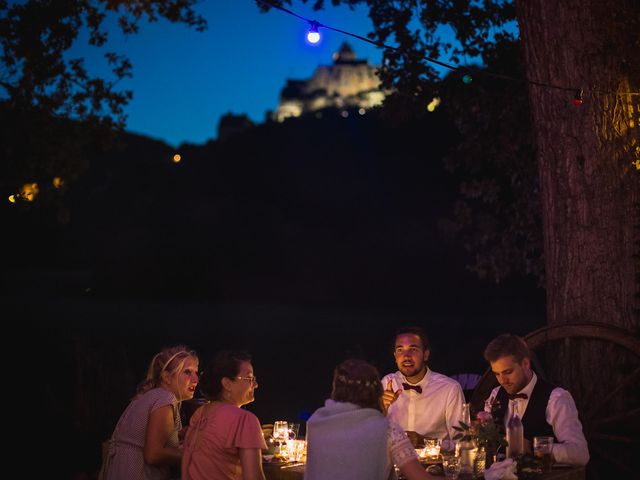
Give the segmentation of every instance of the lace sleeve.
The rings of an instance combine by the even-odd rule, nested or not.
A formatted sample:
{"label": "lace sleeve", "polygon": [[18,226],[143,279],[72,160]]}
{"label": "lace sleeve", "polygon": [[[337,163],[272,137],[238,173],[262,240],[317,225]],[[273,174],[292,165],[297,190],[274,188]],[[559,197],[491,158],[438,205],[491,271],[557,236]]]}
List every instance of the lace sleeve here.
{"label": "lace sleeve", "polygon": [[399,425],[392,421],[389,421],[390,427],[388,431],[388,443],[392,461],[398,467],[404,464],[411,459],[419,459],[414,448],[403,429]]}

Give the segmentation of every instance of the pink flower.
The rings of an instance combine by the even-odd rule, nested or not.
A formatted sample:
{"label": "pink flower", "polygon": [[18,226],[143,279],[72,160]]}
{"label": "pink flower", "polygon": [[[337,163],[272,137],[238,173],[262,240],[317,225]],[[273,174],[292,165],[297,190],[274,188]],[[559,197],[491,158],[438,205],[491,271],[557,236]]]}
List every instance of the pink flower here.
{"label": "pink flower", "polygon": [[478,421],[482,424],[485,424],[491,421],[492,421],[492,416],[489,412],[483,411],[481,411],[477,413],[476,417]]}

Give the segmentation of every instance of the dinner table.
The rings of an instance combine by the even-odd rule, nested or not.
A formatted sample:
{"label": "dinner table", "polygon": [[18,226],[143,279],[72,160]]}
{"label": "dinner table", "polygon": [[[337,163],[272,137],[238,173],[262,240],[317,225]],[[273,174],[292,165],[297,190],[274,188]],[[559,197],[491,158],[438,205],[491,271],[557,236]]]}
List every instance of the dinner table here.
{"label": "dinner table", "polygon": [[[289,463],[263,463],[263,469],[267,480],[303,480],[304,474],[304,464],[291,462]],[[552,468],[551,472],[539,474],[532,478],[536,480],[586,480],[586,472],[585,467],[575,466],[559,466]],[[441,480],[445,479],[444,475],[436,475],[428,473],[430,480]],[[458,480],[470,480],[471,476],[467,478],[463,475],[459,475]]]}

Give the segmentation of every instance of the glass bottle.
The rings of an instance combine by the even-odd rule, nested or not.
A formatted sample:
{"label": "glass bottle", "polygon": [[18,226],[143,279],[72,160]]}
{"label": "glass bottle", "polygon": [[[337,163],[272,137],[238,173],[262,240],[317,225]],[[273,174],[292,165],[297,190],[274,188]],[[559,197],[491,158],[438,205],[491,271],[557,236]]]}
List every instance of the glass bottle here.
{"label": "glass bottle", "polygon": [[524,446],[523,427],[521,419],[518,413],[518,403],[516,399],[512,403],[512,412],[510,418],[508,419],[506,431],[506,438],[508,443],[507,452],[507,458],[513,458],[518,457],[524,453]]}
{"label": "glass bottle", "polygon": [[487,454],[486,450],[483,446],[479,446],[474,460],[473,471],[473,478],[478,479],[483,478],[486,468],[486,458]]}
{"label": "glass bottle", "polygon": [[[458,453],[460,457],[460,473],[473,475],[475,459],[478,449],[474,439],[462,440],[458,443]],[[461,421],[469,427],[471,426],[470,405],[466,402],[463,406]]]}

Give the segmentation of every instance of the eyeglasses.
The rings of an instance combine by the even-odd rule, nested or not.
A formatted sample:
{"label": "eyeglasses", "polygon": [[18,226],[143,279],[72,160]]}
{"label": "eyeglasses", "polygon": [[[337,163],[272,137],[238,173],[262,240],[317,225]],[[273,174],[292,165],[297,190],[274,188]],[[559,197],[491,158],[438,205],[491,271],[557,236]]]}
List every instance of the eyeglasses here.
{"label": "eyeglasses", "polygon": [[253,384],[257,385],[257,378],[254,376],[247,376],[245,377],[241,376],[237,376],[234,378],[241,380],[246,380]]}

